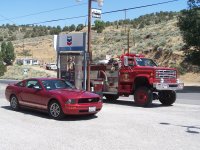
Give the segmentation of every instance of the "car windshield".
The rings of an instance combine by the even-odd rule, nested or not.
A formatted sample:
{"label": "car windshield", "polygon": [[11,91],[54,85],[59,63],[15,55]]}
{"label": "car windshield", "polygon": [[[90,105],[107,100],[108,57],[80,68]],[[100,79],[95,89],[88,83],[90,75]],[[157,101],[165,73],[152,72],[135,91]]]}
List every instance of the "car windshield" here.
{"label": "car windshield", "polygon": [[66,89],[73,88],[75,87],[70,83],[66,81],[62,80],[42,80],[42,83],[46,90],[62,89]]}
{"label": "car windshield", "polygon": [[142,58],[137,58],[135,59],[138,66],[152,66],[153,67],[158,65],[151,59],[143,58]]}

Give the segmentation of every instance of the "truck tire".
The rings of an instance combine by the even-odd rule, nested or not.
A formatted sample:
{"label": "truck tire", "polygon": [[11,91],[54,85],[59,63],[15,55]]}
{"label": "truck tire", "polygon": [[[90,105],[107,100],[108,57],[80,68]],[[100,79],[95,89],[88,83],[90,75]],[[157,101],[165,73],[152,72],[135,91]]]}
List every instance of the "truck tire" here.
{"label": "truck tire", "polygon": [[112,101],[114,101],[118,99],[120,97],[117,95],[109,94],[105,94],[107,95],[103,95],[105,96],[107,100]]}
{"label": "truck tire", "polygon": [[137,88],[134,94],[134,100],[136,104],[137,105],[142,107],[146,107],[150,105],[151,105],[153,99],[153,95],[151,89],[150,89],[147,87],[140,87],[138,88]]}
{"label": "truck tire", "polygon": [[174,91],[167,90],[165,91],[160,91],[159,94],[159,101],[164,105],[169,106],[173,104],[176,100],[176,92]]}

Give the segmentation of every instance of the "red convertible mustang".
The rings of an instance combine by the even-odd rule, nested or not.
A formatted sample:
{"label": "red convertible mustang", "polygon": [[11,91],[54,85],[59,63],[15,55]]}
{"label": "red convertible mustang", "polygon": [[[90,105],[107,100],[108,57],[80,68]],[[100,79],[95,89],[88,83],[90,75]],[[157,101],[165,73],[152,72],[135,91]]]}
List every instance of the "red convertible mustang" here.
{"label": "red convertible mustang", "polygon": [[11,108],[14,110],[19,110],[21,106],[23,106],[47,111],[51,117],[55,119],[59,119],[63,118],[65,114],[75,115],[86,114],[95,114],[101,110],[102,106],[102,100],[99,95],[89,92],[73,88],[71,84],[61,79],[53,78],[30,78],[32,79],[27,79],[11,85],[8,85],[5,91],[6,98],[10,103]]}

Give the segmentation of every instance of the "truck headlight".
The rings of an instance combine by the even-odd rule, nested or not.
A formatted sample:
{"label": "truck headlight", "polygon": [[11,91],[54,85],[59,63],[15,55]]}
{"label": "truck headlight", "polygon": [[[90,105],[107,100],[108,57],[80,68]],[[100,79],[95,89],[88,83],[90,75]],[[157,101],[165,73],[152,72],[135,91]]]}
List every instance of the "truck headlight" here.
{"label": "truck headlight", "polygon": [[76,102],[76,100],[74,99],[68,99],[66,102],[66,104],[75,104]]}

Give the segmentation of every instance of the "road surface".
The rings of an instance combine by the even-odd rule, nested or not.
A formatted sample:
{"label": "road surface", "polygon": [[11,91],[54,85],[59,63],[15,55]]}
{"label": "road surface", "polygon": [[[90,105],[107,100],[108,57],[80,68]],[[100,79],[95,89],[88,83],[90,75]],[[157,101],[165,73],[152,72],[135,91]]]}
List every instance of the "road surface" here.
{"label": "road surface", "polygon": [[[81,116],[67,116],[61,121],[51,120],[48,115],[45,113],[24,109],[18,112],[12,111],[9,106],[9,102],[6,101],[4,95],[5,84],[0,84],[0,149],[5,150],[34,150],[38,149],[45,150],[67,150],[65,149],[75,150],[136,150],[198,150],[200,146],[200,106],[191,104],[180,104],[181,99],[178,98],[178,102],[169,107],[165,107],[156,102],[149,108],[136,107],[130,99],[126,100],[119,100],[114,103],[104,103],[103,109],[95,117]],[[191,93],[180,93],[181,98],[183,98],[187,101],[192,101],[183,95],[185,94],[189,96]]]}

